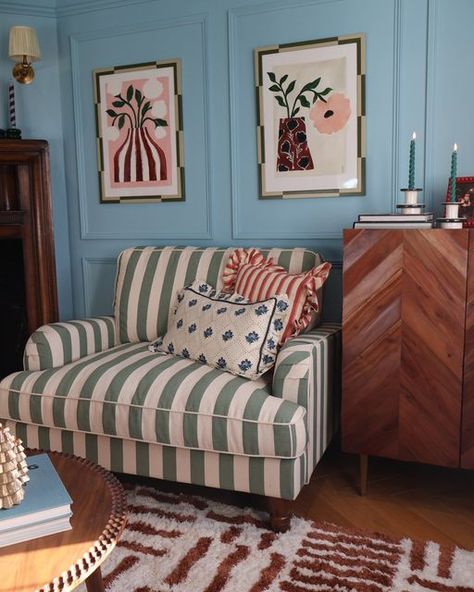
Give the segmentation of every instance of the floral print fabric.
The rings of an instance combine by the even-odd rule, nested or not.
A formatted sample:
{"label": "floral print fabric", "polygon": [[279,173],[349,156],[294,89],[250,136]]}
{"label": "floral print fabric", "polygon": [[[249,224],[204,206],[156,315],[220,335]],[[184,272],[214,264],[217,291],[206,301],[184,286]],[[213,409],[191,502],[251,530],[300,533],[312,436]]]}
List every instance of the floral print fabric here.
{"label": "floral print fabric", "polygon": [[176,309],[170,318],[167,334],[149,345],[150,351],[166,353],[192,359],[202,363],[246,378],[255,379],[273,367],[275,363],[278,346],[285,324],[285,320],[289,307],[286,295],[278,296],[252,303],[238,294],[218,293],[212,286],[202,281],[197,281],[178,293]]}

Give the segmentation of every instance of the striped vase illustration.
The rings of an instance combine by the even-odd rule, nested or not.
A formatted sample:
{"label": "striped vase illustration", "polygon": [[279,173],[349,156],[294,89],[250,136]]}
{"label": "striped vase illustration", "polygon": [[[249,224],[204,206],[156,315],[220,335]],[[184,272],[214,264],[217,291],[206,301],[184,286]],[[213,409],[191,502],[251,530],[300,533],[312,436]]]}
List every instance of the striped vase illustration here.
{"label": "striped vase illustration", "polygon": [[168,126],[167,120],[151,116],[153,109],[151,101],[146,98],[140,89],[135,88],[131,83],[128,87],[124,97],[121,93],[115,95],[112,104],[112,108],[106,110],[107,115],[112,119],[112,126],[116,125],[119,131],[127,126],[127,132],[124,140],[113,156],[113,175],[115,183],[163,181],[168,179],[167,167],[167,161],[165,153],[151,133],[149,127],[154,125],[154,129]]}
{"label": "striped vase illustration", "polygon": [[114,163],[114,182],[131,182],[150,181],[167,180],[167,164],[165,154],[163,150],[153,138],[146,127],[137,128],[128,128],[125,140],[115,153],[113,161]]}

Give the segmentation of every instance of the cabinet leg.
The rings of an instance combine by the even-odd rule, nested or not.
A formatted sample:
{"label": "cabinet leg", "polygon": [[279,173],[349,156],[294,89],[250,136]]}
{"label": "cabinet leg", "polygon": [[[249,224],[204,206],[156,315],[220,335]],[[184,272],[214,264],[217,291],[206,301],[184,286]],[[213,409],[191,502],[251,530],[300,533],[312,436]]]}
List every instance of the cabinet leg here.
{"label": "cabinet leg", "polygon": [[100,565],[85,581],[87,592],[104,592],[105,590],[101,572]]}
{"label": "cabinet leg", "polygon": [[360,495],[363,496],[367,495],[368,470],[368,455],[364,454],[360,454]]}

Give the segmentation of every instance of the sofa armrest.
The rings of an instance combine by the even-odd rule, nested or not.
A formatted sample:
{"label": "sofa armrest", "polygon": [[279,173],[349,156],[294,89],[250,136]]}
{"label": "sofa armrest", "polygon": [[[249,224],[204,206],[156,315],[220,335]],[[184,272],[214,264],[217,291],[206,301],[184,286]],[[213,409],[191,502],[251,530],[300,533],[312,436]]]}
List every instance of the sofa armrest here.
{"label": "sofa armrest", "polygon": [[341,372],[341,328],[339,324],[325,323],[310,331],[287,341],[278,353],[273,378],[272,395],[293,401],[306,408],[307,412],[306,419],[308,437],[306,483],[330,442],[334,433],[338,429],[339,417]]}
{"label": "sofa armrest", "polygon": [[24,369],[32,371],[59,367],[88,355],[106,350],[114,346],[116,341],[116,334],[114,317],[103,317],[54,323],[41,326],[32,334],[26,344],[23,359]]}

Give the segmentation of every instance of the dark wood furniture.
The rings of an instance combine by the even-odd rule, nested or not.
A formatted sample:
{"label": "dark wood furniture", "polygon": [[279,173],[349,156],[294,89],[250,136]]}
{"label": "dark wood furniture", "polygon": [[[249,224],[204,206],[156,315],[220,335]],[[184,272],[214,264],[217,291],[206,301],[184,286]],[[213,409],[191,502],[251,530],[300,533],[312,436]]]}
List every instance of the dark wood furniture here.
{"label": "dark wood furniture", "polygon": [[383,230],[356,229],[344,231],[343,304],[343,371],[342,444],[345,451],[361,454],[361,489],[366,488],[367,456],[373,455],[450,467],[474,468],[474,230]]}
{"label": "dark wood furniture", "polygon": [[100,566],[113,550],[125,526],[126,520],[126,500],[124,490],[118,481],[111,473],[87,460],[61,453],[50,452],[49,455],[73,501],[71,522],[72,530],[1,548],[0,555],[1,590],[16,590],[24,592],[56,592],[75,589],[84,580],[88,592],[103,592],[104,588]]}
{"label": "dark wood furniture", "polygon": [[[12,349],[12,342],[16,345],[16,356],[4,367],[0,366],[3,375],[18,369],[25,339],[42,324],[56,321],[58,317],[58,310],[51,200],[48,142],[41,140],[0,140],[0,240],[1,258],[5,264],[12,253],[17,252],[6,271],[2,267],[2,275],[10,274],[1,287],[2,313],[5,317],[1,339],[8,343],[8,348]],[[15,336],[5,330],[10,319],[13,325],[25,325],[21,329],[21,335]],[[8,292],[8,286],[16,286],[18,293],[8,299],[3,292]],[[23,264],[19,270],[21,278],[15,282],[13,275],[20,259]],[[8,354],[1,345],[2,359]],[[24,311],[17,311],[19,304],[23,304]]]}

